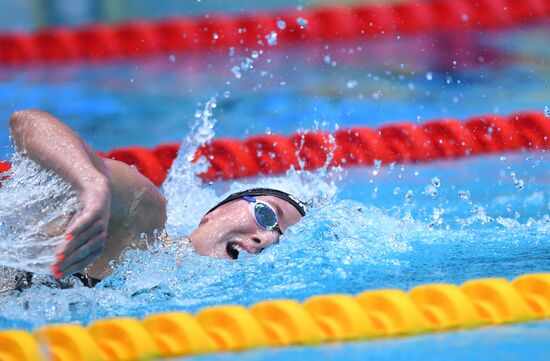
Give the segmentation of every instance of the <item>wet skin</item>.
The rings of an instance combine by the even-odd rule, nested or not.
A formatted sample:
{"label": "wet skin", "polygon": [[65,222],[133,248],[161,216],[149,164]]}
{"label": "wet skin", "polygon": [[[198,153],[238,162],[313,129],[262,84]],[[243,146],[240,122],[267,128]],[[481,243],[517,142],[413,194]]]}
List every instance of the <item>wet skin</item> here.
{"label": "wet skin", "polygon": [[[52,273],[56,279],[86,269],[86,274],[95,278],[102,279],[111,273],[110,261],[118,259],[125,248],[146,248],[139,236],[146,233],[149,240],[154,240],[154,231],[164,231],[166,219],[166,200],[154,185],[132,167],[118,161],[99,158],[79,136],[58,119],[47,113],[35,109],[15,112],[10,119],[10,131],[17,151],[23,151],[32,159],[45,168],[55,172],[68,183],[79,195],[81,208],[75,215],[66,215],[63,225],[56,233],[64,234],[66,241],[60,245],[56,251],[58,256],[57,261],[52,267]],[[198,227],[190,234],[191,244],[199,255],[221,258],[237,258],[239,250],[255,254],[278,241],[279,233],[262,229],[255,221],[245,200],[236,200],[220,207],[202,218]],[[277,211],[280,228],[284,231],[300,220],[301,216],[295,208],[284,200],[271,196],[255,197],[269,204]]]}
{"label": "wet skin", "polygon": [[[218,208],[212,212],[202,217],[200,224],[189,236],[196,252],[202,255],[219,258],[235,258],[235,247],[239,251],[245,251],[252,254],[258,254],[264,249],[278,242],[280,234],[274,230],[266,230],[257,224],[251,212],[247,201],[241,199],[233,201]],[[289,203],[279,198],[272,196],[257,196],[256,199],[266,202],[276,211],[279,225],[283,233],[291,226],[297,223],[301,218],[300,213]]]}

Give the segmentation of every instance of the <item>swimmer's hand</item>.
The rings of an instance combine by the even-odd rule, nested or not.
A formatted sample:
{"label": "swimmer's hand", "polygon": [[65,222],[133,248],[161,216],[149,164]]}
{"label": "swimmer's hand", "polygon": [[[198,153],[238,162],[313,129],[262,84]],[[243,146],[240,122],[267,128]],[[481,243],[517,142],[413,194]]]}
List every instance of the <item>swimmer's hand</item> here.
{"label": "swimmer's hand", "polygon": [[84,183],[79,197],[82,209],[75,214],[65,232],[65,237],[67,241],[60,245],[58,252],[58,257],[57,262],[52,268],[55,278],[58,278],[75,273],[80,271],[90,264],[103,253],[108,234],[107,233],[111,208],[111,193],[110,182],[105,176],[92,179],[87,179]]}

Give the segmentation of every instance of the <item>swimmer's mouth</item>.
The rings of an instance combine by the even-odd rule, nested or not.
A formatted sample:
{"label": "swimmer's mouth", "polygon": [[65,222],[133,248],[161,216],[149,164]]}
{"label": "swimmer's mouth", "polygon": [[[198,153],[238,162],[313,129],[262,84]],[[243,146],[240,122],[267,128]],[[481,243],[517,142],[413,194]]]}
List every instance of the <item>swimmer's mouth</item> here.
{"label": "swimmer's mouth", "polygon": [[234,242],[228,242],[226,246],[226,251],[230,258],[234,260],[238,259],[239,253],[245,251],[241,246]]}

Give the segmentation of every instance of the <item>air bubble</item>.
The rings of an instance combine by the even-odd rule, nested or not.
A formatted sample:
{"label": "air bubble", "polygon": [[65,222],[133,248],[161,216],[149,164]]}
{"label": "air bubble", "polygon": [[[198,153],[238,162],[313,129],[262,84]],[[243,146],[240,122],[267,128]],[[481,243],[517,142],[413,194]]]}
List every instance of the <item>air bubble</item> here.
{"label": "air bubble", "polygon": [[544,111],[545,116],[548,118],[550,118],[550,108],[549,106],[545,106]]}
{"label": "air bubble", "polygon": [[277,27],[282,30],[284,30],[286,27],[286,22],[283,20],[278,20],[277,23]]}
{"label": "air bubble", "polygon": [[437,188],[439,188],[441,184],[440,179],[437,177],[433,177],[431,180],[432,185]]}
{"label": "air bubble", "polygon": [[433,79],[433,75],[432,72],[427,72],[425,76],[428,81],[431,81]]}
{"label": "air bubble", "polygon": [[347,87],[347,88],[351,89],[356,87],[358,83],[357,82],[356,80],[352,80],[348,81],[346,85]]}

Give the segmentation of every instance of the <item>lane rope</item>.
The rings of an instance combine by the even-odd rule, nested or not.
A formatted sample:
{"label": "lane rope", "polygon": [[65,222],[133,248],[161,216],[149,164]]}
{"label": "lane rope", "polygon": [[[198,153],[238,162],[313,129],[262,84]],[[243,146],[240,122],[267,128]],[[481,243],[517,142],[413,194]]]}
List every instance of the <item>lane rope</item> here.
{"label": "lane rope", "polygon": [[511,282],[503,278],[488,278],[468,281],[459,286],[451,284],[429,284],[416,286],[407,292],[399,289],[369,290],[356,295],[336,294],[314,296],[301,303],[294,300],[271,300],[259,302],[247,308],[239,305],[227,305],[204,308],[194,315],[186,312],[172,312],[152,314],[141,320],[125,317],[97,320],[86,327],[76,323],[43,326],[32,333],[22,330],[0,330],[0,361],[41,361],[47,359],[40,349],[47,353],[47,358],[59,361],[144,360],[272,347],[283,347],[398,337],[475,328],[487,325],[500,325],[546,319],[550,318],[550,273],[521,275]]}
{"label": "lane rope", "polygon": [[[543,113],[525,111],[506,116],[496,115],[484,115],[472,117],[465,121],[449,118],[434,120],[421,124],[402,122],[385,125],[377,129],[358,127],[339,130],[333,133],[323,132],[298,133],[287,136],[273,134],[252,136],[243,140],[224,138],[216,139],[198,149],[196,157],[204,156],[210,162],[210,168],[199,176],[205,181],[224,180],[265,174],[270,175],[283,173],[291,167],[299,170],[301,160],[304,170],[312,170],[324,167],[331,154],[330,166],[369,166],[380,160],[382,164],[424,162],[460,158],[470,156],[524,150],[536,151],[550,149],[550,121]],[[106,153],[98,152],[101,156],[121,161],[134,166],[157,186],[161,185],[178,153],[179,143],[161,144],[151,149],[144,147],[128,147],[118,148]],[[4,161],[0,166],[0,171],[10,166]]]}
{"label": "lane rope", "polygon": [[307,41],[340,41],[354,39],[369,39],[400,35],[451,32],[505,28],[547,19],[550,15],[550,2],[546,0],[441,0],[425,1],[410,0],[398,3],[384,4],[328,5],[297,10],[293,9],[274,12],[256,12],[252,14],[210,14],[199,18],[177,17],[152,21],[148,20],[134,20],[113,25],[101,24],[92,24],[76,28],[59,27],[43,28],[31,33],[16,31],[0,34],[0,64],[24,64],[36,62],[97,61],[126,59],[157,54],[192,53],[232,47],[250,47],[268,43],[267,37],[275,30],[279,44],[290,44]]}

